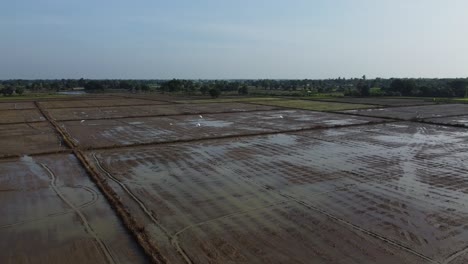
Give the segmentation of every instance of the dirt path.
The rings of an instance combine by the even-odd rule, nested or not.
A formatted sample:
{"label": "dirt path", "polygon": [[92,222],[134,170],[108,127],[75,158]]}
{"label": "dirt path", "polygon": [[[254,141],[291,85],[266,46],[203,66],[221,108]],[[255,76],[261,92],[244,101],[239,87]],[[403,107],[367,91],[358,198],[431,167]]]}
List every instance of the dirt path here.
{"label": "dirt path", "polygon": [[171,243],[176,244],[174,245],[179,245],[179,236],[186,231],[192,228],[212,223],[213,222],[221,220],[230,218],[236,216],[245,214],[250,212],[254,212],[260,210],[281,205],[282,205],[289,202],[287,201],[284,201],[272,204],[271,204],[264,206],[247,209],[225,215],[194,224],[189,225],[183,228],[174,234],[171,239]]}

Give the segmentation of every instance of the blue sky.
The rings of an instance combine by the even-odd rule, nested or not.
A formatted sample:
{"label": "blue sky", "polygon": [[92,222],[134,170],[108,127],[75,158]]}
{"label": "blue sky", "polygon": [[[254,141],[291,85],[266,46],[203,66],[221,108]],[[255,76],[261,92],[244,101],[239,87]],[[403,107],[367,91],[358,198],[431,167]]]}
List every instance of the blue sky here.
{"label": "blue sky", "polygon": [[358,77],[365,74],[369,77],[468,77],[468,1],[461,0],[249,0],[226,1],[220,0],[175,0],[171,1],[145,0],[126,1],[120,0],[6,0],[0,2],[0,79],[21,78],[272,78],[317,78]]}

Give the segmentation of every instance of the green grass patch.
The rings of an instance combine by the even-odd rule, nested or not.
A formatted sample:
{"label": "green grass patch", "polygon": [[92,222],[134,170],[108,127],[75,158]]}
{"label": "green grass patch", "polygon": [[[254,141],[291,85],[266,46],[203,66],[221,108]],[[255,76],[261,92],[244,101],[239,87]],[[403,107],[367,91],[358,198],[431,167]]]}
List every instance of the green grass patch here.
{"label": "green grass patch", "polygon": [[206,99],[201,99],[185,100],[175,101],[178,103],[220,103],[241,102],[256,102],[273,101],[282,100],[281,98],[265,97],[251,97],[247,98],[226,98]]}
{"label": "green grass patch", "polygon": [[59,98],[65,98],[70,96],[71,95],[57,94],[25,94],[27,95],[23,95],[5,96],[0,96],[0,101],[20,100],[33,100],[40,99]]}
{"label": "green grass patch", "polygon": [[326,102],[306,100],[278,100],[276,101],[270,101],[256,102],[259,104],[265,105],[285,107],[301,109],[309,110],[322,111],[331,111],[348,110],[368,108],[375,108],[375,105],[355,104],[342,103],[330,102]]}
{"label": "green grass patch", "polygon": [[461,98],[457,99],[453,99],[453,101],[458,102],[466,102],[464,103],[468,102],[468,98]]}
{"label": "green grass patch", "polygon": [[319,99],[330,99],[343,98],[345,97],[341,94],[313,94],[315,95],[306,96],[302,96],[298,98],[301,99],[310,100]]}

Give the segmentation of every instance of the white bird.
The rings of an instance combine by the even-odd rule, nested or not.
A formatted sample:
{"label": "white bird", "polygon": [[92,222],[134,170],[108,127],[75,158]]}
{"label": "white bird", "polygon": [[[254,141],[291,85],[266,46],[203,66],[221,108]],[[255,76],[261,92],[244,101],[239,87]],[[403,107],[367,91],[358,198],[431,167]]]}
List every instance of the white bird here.
{"label": "white bird", "polygon": [[171,126],[174,124],[170,123]]}
{"label": "white bird", "polygon": [[85,122],[85,120],[81,120],[81,123]]}
{"label": "white bird", "polygon": [[203,118],[203,116],[201,115],[198,116],[201,118]]}
{"label": "white bird", "polygon": [[197,123],[197,126],[200,127],[202,125],[199,123]]}
{"label": "white bird", "polygon": [[280,118],[283,118],[282,114],[281,116],[280,114]]}

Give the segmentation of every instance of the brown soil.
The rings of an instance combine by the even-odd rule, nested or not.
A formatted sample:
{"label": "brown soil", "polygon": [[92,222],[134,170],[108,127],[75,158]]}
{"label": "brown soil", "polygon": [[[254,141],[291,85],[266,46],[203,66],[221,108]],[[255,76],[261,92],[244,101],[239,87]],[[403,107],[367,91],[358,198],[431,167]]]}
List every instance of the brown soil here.
{"label": "brown soil", "polygon": [[38,123],[30,123],[18,124],[0,125],[0,156],[13,156],[15,155],[20,156],[41,153],[56,152],[61,151],[66,149],[52,127],[46,122],[42,122]]}
{"label": "brown soil", "polygon": [[189,104],[179,105],[175,104],[157,105],[145,105],[127,106],[98,108],[77,108],[49,109],[48,111],[54,119],[59,120],[107,119],[131,117],[161,116],[191,114],[198,114],[230,112],[261,111],[276,109],[276,107],[251,105],[250,104],[232,103],[225,104],[216,104],[211,106],[196,104]]}
{"label": "brown soil", "polygon": [[297,110],[268,111],[239,113],[196,115],[188,115],[165,117],[132,118],[105,120],[90,120],[61,122],[61,124],[79,146],[84,148],[129,145],[200,139],[238,135],[249,135],[263,133],[337,126],[363,124],[383,121],[375,118],[359,117],[351,117],[344,115]]}
{"label": "brown soil", "polygon": [[376,109],[356,110],[352,110],[342,111],[345,113],[368,116],[379,117],[387,117],[407,120],[420,119],[430,118],[447,117],[466,114],[468,111],[468,104],[445,104],[443,105],[413,106],[407,107],[384,108]]}
{"label": "brown soil", "polygon": [[[427,105],[436,104],[430,100],[423,98],[410,98],[412,99],[407,98],[403,99],[391,98],[378,98],[372,97],[374,98],[344,98],[322,99],[318,99],[321,101],[339,102],[346,103],[370,104],[374,105],[391,106],[406,106]],[[312,96],[312,100],[314,100]]]}
{"label": "brown soil", "polygon": [[72,155],[50,155],[52,156],[31,157],[27,156],[20,159],[0,161],[0,193],[1,201],[0,212],[2,216],[0,220],[0,247],[5,250],[0,251],[0,263],[7,263],[146,263],[146,259],[140,250],[97,189]]}
{"label": "brown soil", "polygon": [[[148,100],[134,99],[127,98],[125,99],[120,98],[118,99],[92,99],[74,100],[52,101],[42,102],[41,105],[45,108],[61,108],[82,107],[95,107],[118,106],[139,105],[143,105],[148,104]],[[157,102],[155,101],[151,104],[165,104],[165,102]]]}
{"label": "brown soil", "polygon": [[0,119],[0,125],[3,124],[19,123],[28,122],[32,122],[45,121],[45,119],[37,109],[23,109],[21,110],[1,110],[0,113],[1,118]]}
{"label": "brown soil", "polygon": [[35,107],[34,103],[32,102],[0,102],[0,110],[8,110],[27,109],[34,109]]}
{"label": "brown soil", "polygon": [[449,125],[457,126],[462,127],[468,127],[468,115],[464,115],[460,116],[448,117],[439,118],[435,118],[425,119],[424,121],[436,124]]}
{"label": "brown soil", "polygon": [[[173,262],[181,262],[184,257],[176,254],[178,247],[195,263],[218,263],[235,262],[282,263],[287,262],[312,263],[413,263],[448,262],[464,254],[468,234],[464,231],[468,215],[465,203],[468,184],[464,184],[464,156],[467,152],[468,130],[406,123],[319,130],[240,139],[217,140],[152,147],[145,147],[89,152],[89,159],[95,156],[95,166],[103,168],[100,173],[114,178],[134,194],[154,216],[157,222],[153,224],[118,183],[113,186],[134,215],[151,227],[156,225],[155,238]],[[444,179],[439,176],[449,174],[451,178]]]}
{"label": "brown soil", "polygon": [[[0,263],[143,263],[150,261],[157,263],[427,263],[461,264],[467,260],[468,183],[466,179],[468,146],[468,129],[453,127],[464,124],[468,105],[436,105],[360,110],[337,114],[298,110],[282,110],[242,103],[170,104],[171,96],[97,95],[40,101],[39,106],[50,122],[27,122],[43,116],[27,102],[0,103],[0,122],[15,122],[0,125],[0,245]],[[414,122],[399,122],[366,116],[412,120]],[[59,133],[72,148],[63,147]],[[454,125],[431,125],[426,122]]]}

